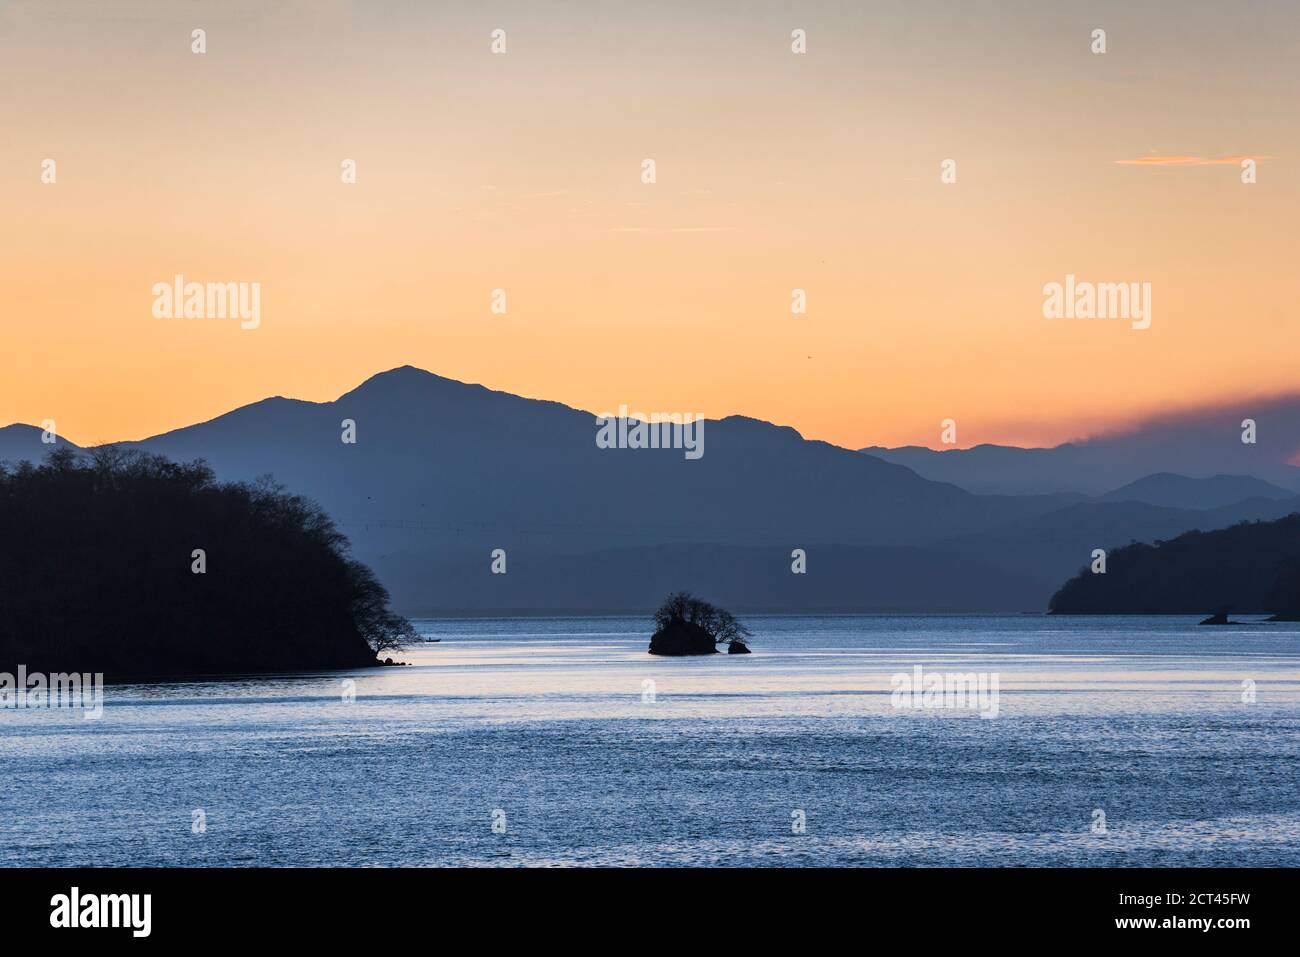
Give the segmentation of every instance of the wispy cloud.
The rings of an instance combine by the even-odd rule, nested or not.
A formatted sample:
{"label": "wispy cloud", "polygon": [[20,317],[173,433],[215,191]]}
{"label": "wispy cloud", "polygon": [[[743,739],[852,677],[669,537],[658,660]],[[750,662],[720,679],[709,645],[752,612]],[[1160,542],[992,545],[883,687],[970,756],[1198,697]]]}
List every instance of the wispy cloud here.
{"label": "wispy cloud", "polygon": [[1270,156],[1256,155],[1237,155],[1214,158],[1194,156],[1150,156],[1132,159],[1121,159],[1113,161],[1120,165],[1151,166],[1190,166],[1239,165],[1243,161],[1249,159],[1258,161],[1274,158]]}

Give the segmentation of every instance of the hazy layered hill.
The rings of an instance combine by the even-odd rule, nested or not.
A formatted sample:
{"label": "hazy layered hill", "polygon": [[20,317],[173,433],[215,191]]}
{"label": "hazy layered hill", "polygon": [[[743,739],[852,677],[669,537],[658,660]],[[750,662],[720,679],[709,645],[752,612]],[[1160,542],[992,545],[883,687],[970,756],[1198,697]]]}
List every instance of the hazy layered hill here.
{"label": "hazy layered hill", "polygon": [[1169,507],[1199,510],[1221,508],[1251,499],[1283,500],[1297,497],[1296,493],[1256,478],[1249,476],[1217,475],[1205,478],[1191,478],[1170,473],[1157,473],[1100,496],[1099,500],[1106,502],[1134,501]]}
{"label": "hazy layered hill", "polygon": [[[365,548],[383,550],[401,545],[518,547],[539,546],[565,551],[679,542],[780,545],[830,541],[842,544],[914,544],[939,540],[1047,511],[1056,505],[1051,499],[976,496],[955,487],[922,479],[910,470],[820,442],[806,441],[794,430],[739,416],[704,423],[704,456],[689,461],[680,449],[599,449],[595,416],[556,403],[527,399],[403,367],[373,377],[333,402],[315,403],[272,397],[215,419],[133,444],[177,460],[205,457],[224,479],[268,474],[316,500]],[[356,422],[357,444],[340,441],[344,419]]]}
{"label": "hazy layered hill", "polygon": [[892,463],[902,465],[931,480],[949,482],[974,493],[1015,495],[1073,493],[1079,495],[1100,494],[1136,476],[1116,480],[1110,471],[1098,476],[1084,452],[1069,444],[1048,448],[1026,448],[983,444],[967,449],[936,450],[921,446],[884,447],[872,446],[861,449],[861,453]]}
{"label": "hazy layered hill", "polygon": [[[688,461],[681,449],[600,449],[595,416],[556,403],[527,399],[403,367],[374,377],[331,403],[270,398],[212,420],[137,444],[175,460],[205,459],[226,479],[271,475],[322,504],[393,593],[396,608],[406,613],[601,610],[633,610],[657,601],[663,589],[701,588],[739,608],[794,610],[932,609],[967,610],[1041,609],[1059,577],[1035,568],[992,564],[947,551],[940,543],[1054,512],[1068,498],[978,496],[846,449],[804,439],[794,430],[739,416],[704,423],[704,456]],[[808,549],[812,571],[805,577],[790,573],[791,551]],[[490,553],[499,547],[507,552],[507,574],[490,574]],[[357,444],[340,441],[345,418],[356,422]]]}
{"label": "hazy layered hill", "polygon": [[[928,479],[949,482],[979,494],[1048,494],[1068,491],[1099,496],[1150,475],[1170,472],[1197,479],[1222,475],[1253,476],[1293,494],[1300,493],[1300,470],[1290,463],[1300,452],[1300,396],[1292,395],[1228,404],[1151,417],[1137,427],[1121,433],[1106,434],[1050,448],[1022,448],[984,444],[967,449],[934,450],[916,446],[894,448],[868,447],[861,452],[910,468]],[[1243,420],[1255,421],[1255,443],[1241,442]],[[1157,504],[1178,504],[1169,500]]]}
{"label": "hazy layered hill", "polygon": [[[407,614],[642,610],[672,590],[704,591],[738,610],[1043,610],[1054,589],[1098,547],[1105,548],[1296,511],[1296,500],[1268,497],[1286,492],[1249,479],[1203,481],[1156,475],[1104,502],[1076,493],[1019,496],[979,495],[865,454],[803,439],[795,430],[739,416],[704,423],[702,458],[688,460],[683,449],[601,449],[595,416],[552,402],[531,400],[403,367],[373,377],[332,402],[316,403],[275,397],[243,407],[215,419],[126,446],[137,447],[177,461],[207,460],[222,481],[269,475],[323,507],[392,592],[396,609]],[[0,459],[43,458],[39,429],[0,429]],[[1202,504],[1239,493],[1264,493],[1215,509],[1170,508],[1131,498],[1179,495]],[[791,574],[791,552],[798,547],[808,551],[808,574]],[[490,574],[492,550],[506,550],[507,574]],[[344,419],[355,423],[356,444],[341,442]]]}

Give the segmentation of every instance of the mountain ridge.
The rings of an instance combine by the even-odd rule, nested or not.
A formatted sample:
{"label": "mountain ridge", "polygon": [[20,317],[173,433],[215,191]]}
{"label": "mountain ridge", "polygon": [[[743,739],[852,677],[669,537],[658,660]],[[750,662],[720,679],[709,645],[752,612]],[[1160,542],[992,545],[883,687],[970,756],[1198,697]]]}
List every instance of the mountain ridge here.
{"label": "mountain ridge", "polygon": [[986,443],[968,448],[932,449],[916,445],[894,448],[867,446],[859,452],[908,466],[924,477],[951,482],[978,494],[1047,494],[1070,492],[1099,496],[1152,474],[1170,472],[1197,479],[1226,474],[1250,476],[1278,486],[1292,494],[1300,493],[1300,452],[1300,393],[1245,399],[1152,416],[1128,428],[1046,447],[1024,448]]}
{"label": "mountain ridge", "polygon": [[[1273,517],[1288,501],[1263,497],[1201,513],[1140,502],[1094,502],[1081,493],[978,494],[952,482],[924,477],[906,465],[802,436],[796,429],[743,415],[703,420],[703,457],[688,461],[681,449],[609,449],[597,447],[597,416],[556,402],[514,395],[405,365],[374,374],[335,399],[323,403],[272,395],[202,422],[115,447],[148,451],[179,461],[206,460],[222,480],[251,480],[269,473],[290,490],[319,502],[351,539],[356,555],[389,579],[398,610],[602,607],[594,588],[641,601],[640,592],[618,586],[619,575],[659,578],[646,556],[677,554],[736,608],[778,607],[796,610],[802,595],[811,610],[841,608],[1043,610],[1054,586],[1086,559],[1090,549],[1251,518]],[[489,554],[499,547],[511,556],[508,574],[489,579]],[[791,552],[799,547],[809,551],[810,580],[791,574]],[[739,563],[745,575],[709,567],[709,561]],[[31,448],[33,430],[7,431]],[[354,424],[356,443],[344,443],[345,420]],[[827,553],[844,567],[820,564]],[[684,577],[674,588],[697,587]],[[925,573],[926,561],[943,575]]]}

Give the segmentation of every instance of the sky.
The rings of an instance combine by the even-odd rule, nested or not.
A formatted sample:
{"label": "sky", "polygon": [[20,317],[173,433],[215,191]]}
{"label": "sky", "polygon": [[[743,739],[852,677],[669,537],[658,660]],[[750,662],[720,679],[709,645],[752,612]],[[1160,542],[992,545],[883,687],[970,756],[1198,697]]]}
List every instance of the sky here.
{"label": "sky", "polygon": [[[0,0],[0,423],[56,421],[59,433],[80,444],[139,438],[204,420],[273,394],[329,401],[379,371],[402,365],[582,409],[749,414],[843,446],[941,444],[943,419],[955,420],[957,443],[1056,444],[1170,410],[1296,390],[1300,123],[1300,16],[1293,2],[688,2],[261,2]],[[1043,287],[1073,274],[1079,281],[1150,283],[1150,328],[1121,320],[1045,318]],[[260,322],[155,316],[155,284],[186,281],[260,284]],[[1242,183],[1241,159],[1256,160],[1256,183]],[[793,289],[806,291],[807,313],[791,313]],[[806,54],[791,51],[793,30],[806,31]],[[192,30],[205,30],[206,53],[193,53]],[[506,314],[491,311],[495,289],[506,291]],[[1093,53],[1093,30],[1105,29],[1106,52]],[[505,53],[492,52],[493,30],[505,30]],[[356,162],[356,183],[343,183],[343,161]],[[643,182],[643,160],[655,160],[655,182]],[[954,160],[955,182],[941,181],[943,161]]]}

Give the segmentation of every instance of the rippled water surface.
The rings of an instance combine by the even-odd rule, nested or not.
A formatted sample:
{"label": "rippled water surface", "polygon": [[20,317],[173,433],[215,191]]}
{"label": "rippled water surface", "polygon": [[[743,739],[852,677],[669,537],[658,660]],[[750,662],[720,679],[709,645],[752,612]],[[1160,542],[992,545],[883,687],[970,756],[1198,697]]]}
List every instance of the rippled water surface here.
{"label": "rippled water surface", "polygon": [[[354,672],[109,687],[99,721],[69,711],[0,709],[0,863],[7,865],[572,865],[1300,865],[1300,626],[1198,627],[1187,618],[906,617],[751,618],[754,655],[665,660],[648,656],[645,620],[617,618],[416,622],[421,632],[443,639],[397,655],[411,666]],[[997,676],[997,717],[981,718],[977,708],[894,708],[892,676],[929,672]]]}

